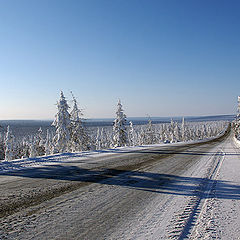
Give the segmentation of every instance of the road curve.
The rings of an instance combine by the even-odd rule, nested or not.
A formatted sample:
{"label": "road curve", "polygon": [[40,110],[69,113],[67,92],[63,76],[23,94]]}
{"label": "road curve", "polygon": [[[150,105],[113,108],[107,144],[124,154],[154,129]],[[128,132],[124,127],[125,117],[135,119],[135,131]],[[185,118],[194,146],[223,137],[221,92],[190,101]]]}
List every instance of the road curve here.
{"label": "road curve", "polygon": [[[214,177],[221,163],[225,144],[232,144],[233,135],[228,130],[225,135],[220,138],[207,142],[195,144],[185,144],[167,145],[163,147],[145,149],[145,150],[108,155],[86,161],[79,159],[67,163],[11,172],[0,175],[0,239],[7,239],[135,239],[183,239],[189,235],[193,234],[197,235],[199,231],[193,228],[194,222],[197,222],[197,212],[202,206],[206,196],[211,191]],[[180,224],[176,219],[184,219]]]}

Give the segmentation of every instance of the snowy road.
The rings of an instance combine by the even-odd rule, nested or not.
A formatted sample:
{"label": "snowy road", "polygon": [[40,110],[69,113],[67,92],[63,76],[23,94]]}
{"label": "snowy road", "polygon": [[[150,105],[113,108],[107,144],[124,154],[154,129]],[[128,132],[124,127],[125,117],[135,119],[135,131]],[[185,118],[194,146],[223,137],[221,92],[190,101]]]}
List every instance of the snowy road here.
{"label": "snowy road", "polygon": [[69,162],[35,168],[30,170],[26,169],[0,174],[0,239],[124,239],[240,239],[240,147],[235,143],[232,132],[219,139],[208,143],[169,145],[162,147],[154,147],[139,151],[104,155],[84,160],[72,157]]}

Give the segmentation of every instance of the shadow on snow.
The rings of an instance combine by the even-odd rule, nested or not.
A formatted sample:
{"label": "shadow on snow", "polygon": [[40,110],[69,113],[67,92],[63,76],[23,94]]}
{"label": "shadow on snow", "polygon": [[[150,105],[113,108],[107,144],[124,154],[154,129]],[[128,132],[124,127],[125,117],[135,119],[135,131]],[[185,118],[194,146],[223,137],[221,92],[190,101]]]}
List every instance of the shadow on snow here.
{"label": "shadow on snow", "polygon": [[[189,196],[193,196],[201,194],[196,190],[197,186],[205,184],[215,184],[217,187],[216,196],[205,196],[206,197],[214,197],[224,199],[240,199],[240,186],[238,186],[226,181],[212,180],[205,178],[186,177],[182,176],[155,173],[139,171],[133,171],[113,169],[92,170],[81,168],[74,166],[51,165],[49,166],[20,170],[13,172],[2,173],[1,175],[10,176],[18,176],[30,178],[39,178],[60,180],[81,182],[98,183],[102,184],[120,186],[134,189],[156,193]],[[204,198],[204,194],[200,197]]]}

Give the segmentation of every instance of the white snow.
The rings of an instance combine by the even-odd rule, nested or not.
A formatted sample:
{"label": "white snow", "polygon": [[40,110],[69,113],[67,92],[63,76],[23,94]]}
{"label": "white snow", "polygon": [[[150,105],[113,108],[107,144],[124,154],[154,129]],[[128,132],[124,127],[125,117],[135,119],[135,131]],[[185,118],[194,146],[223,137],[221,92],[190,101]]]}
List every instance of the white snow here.
{"label": "white snow", "polygon": [[240,147],[240,141],[235,137],[234,136],[234,141],[237,146]]}
{"label": "white snow", "polygon": [[57,164],[67,162],[72,162],[77,161],[80,159],[90,162],[94,158],[99,157],[103,157],[108,156],[114,154],[118,154],[122,153],[139,151],[147,149],[166,146],[170,145],[171,146],[190,144],[194,144],[200,142],[205,142],[215,138],[213,137],[208,139],[191,141],[185,142],[181,142],[165,144],[157,144],[137,146],[119,147],[111,149],[100,150],[90,151],[86,151],[71,153],[62,153],[54,154],[46,156],[41,156],[33,158],[27,158],[17,159],[9,161],[0,161],[0,173],[15,171],[27,168],[31,168]]}

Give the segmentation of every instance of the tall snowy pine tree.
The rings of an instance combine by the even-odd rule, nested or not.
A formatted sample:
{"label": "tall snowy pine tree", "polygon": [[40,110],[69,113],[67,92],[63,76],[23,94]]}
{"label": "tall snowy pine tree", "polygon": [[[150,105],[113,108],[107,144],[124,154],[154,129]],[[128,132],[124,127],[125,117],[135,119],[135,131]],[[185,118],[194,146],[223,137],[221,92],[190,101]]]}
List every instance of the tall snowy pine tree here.
{"label": "tall snowy pine tree", "polygon": [[14,159],[14,137],[11,131],[9,125],[7,128],[7,132],[5,138],[5,161],[11,160]]}
{"label": "tall snowy pine tree", "polygon": [[65,152],[69,151],[70,137],[70,123],[71,123],[70,119],[70,115],[68,111],[69,107],[62,91],[61,91],[60,95],[60,99],[58,103],[57,104],[58,111],[55,117],[55,119],[52,125],[55,126],[56,130],[56,133],[53,139],[54,143],[54,148],[55,148],[54,152]]}
{"label": "tall snowy pine tree", "polygon": [[130,121],[129,124],[129,128],[128,135],[129,145],[131,146],[135,146],[136,142],[136,133],[134,129],[132,121]]}
{"label": "tall snowy pine tree", "polygon": [[120,103],[120,99],[117,106],[116,119],[114,120],[113,131],[113,146],[116,147],[126,146],[128,143],[128,136],[126,128],[126,122],[127,124],[126,116],[123,111],[121,101]]}
{"label": "tall snowy pine tree", "polygon": [[147,129],[146,127],[145,134],[145,142],[144,144],[150,145],[148,144],[154,144],[155,139],[154,136],[154,132],[151,119],[149,119],[148,122]]}
{"label": "tall snowy pine tree", "polygon": [[71,123],[71,149],[73,152],[80,151],[90,150],[91,148],[90,139],[86,131],[85,131],[81,117],[83,115],[78,107],[77,102],[74,96],[73,97],[73,110],[72,110],[70,115]]}

